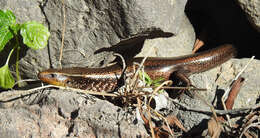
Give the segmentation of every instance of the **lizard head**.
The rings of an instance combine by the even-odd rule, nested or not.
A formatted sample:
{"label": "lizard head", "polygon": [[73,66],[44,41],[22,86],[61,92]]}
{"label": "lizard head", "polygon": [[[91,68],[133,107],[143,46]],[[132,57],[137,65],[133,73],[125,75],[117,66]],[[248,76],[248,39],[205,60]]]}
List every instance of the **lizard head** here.
{"label": "lizard head", "polygon": [[69,77],[68,77],[62,73],[58,71],[60,70],[56,69],[49,69],[44,71],[43,71],[39,73],[38,74],[38,78],[42,81],[49,84],[60,86],[66,86],[66,84],[69,79]]}

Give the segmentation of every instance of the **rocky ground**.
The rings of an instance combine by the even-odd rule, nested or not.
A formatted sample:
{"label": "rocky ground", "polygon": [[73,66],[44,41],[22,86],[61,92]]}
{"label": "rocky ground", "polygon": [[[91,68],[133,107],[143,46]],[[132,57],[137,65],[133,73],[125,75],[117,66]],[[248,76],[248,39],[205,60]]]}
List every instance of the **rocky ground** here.
{"label": "rocky ground", "polygon": [[[199,39],[205,43],[205,49],[225,43],[232,43],[238,50],[238,58],[234,58],[220,66],[208,71],[190,76],[193,85],[199,88],[207,88],[207,91],[195,91],[218,110],[223,110],[219,103],[221,95],[235,77],[249,61],[250,56],[256,55],[257,59],[253,60],[241,75],[245,80],[234,103],[233,109],[252,108],[259,103],[260,89],[260,74],[258,70],[260,68],[259,53],[253,45],[259,45],[259,27],[260,6],[258,1],[239,0],[233,3],[221,1],[203,2],[195,2],[180,0],[152,0],[106,1],[102,0],[90,1],[79,0],[75,1],[64,0],[64,6],[60,0],[1,0],[0,9],[9,9],[14,12],[19,22],[34,20],[44,24],[50,29],[51,36],[47,47],[41,50],[24,49],[20,58],[21,74],[23,79],[30,78],[37,79],[37,73],[48,68],[58,68],[63,24],[65,18],[66,26],[62,65],[64,67],[104,67],[114,59],[113,52],[119,53],[127,59],[136,56],[146,56],[149,50],[149,56],[170,57],[190,54],[195,42],[206,28],[207,38]],[[0,93],[0,137],[131,137],[152,137],[150,130],[142,120],[136,105],[125,106],[116,104],[109,98],[99,97],[88,94],[79,93],[75,91],[52,88],[46,88],[28,96],[17,97],[17,90],[5,90]],[[208,131],[208,122],[213,115],[195,111],[190,111],[175,103],[180,103],[192,109],[211,112],[209,106],[198,97],[192,98],[182,95],[176,99],[168,98],[166,93],[166,97],[156,102],[156,106],[163,105],[155,109],[166,117],[174,115],[182,125],[173,126],[174,136],[178,137],[210,135]],[[242,133],[243,129],[241,121],[245,118],[247,114],[231,116],[231,124],[241,127],[231,131],[226,129],[221,136],[226,136],[230,131],[229,136],[239,136],[232,133],[238,132]],[[7,53],[4,51],[0,53],[1,57],[6,57]],[[33,83],[30,88],[38,87],[40,85]],[[195,17],[204,17],[201,24],[199,18],[193,19]],[[159,126],[163,121],[159,120],[155,126]],[[0,58],[0,64],[4,63],[3,58]],[[251,131],[260,133],[258,129]],[[77,51],[84,52],[84,56]],[[200,13],[195,16],[191,13]],[[65,12],[61,9],[65,6]],[[186,132],[180,126],[185,127]]]}

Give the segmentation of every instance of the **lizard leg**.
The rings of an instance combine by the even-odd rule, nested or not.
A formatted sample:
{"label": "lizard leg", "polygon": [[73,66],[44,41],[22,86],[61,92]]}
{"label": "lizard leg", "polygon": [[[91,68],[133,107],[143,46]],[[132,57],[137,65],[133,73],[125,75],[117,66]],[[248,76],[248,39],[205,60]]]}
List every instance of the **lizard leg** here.
{"label": "lizard leg", "polygon": [[[174,74],[177,79],[181,82],[183,86],[188,87],[194,87],[191,83],[191,82],[187,75],[184,74],[186,73],[176,72]],[[190,97],[193,98],[194,97],[194,93],[193,95],[188,89],[184,89],[180,91],[183,93],[184,92],[186,94]]]}

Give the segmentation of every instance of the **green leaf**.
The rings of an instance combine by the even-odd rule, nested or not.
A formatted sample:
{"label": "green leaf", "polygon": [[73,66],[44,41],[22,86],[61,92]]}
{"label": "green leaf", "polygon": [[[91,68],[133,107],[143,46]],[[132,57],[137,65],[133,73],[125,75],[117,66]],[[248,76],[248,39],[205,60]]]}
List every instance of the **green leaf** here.
{"label": "green leaf", "polygon": [[8,10],[4,11],[0,10],[0,28],[4,26],[10,26],[15,24],[16,22],[16,18],[14,14],[13,15],[12,11]]}
{"label": "green leaf", "polygon": [[2,51],[5,46],[9,41],[10,40],[13,38],[13,35],[9,29],[9,26],[2,26],[0,29],[0,51]]}
{"label": "green leaf", "polygon": [[13,13],[9,10],[5,11],[0,10],[0,51],[2,51],[4,47],[8,42],[9,40],[13,38],[13,35],[9,28],[9,27],[14,25],[16,21],[16,18]]}
{"label": "green leaf", "polygon": [[150,77],[146,72],[139,72],[139,77],[145,82],[147,86],[151,86],[153,83],[153,81]]}
{"label": "green leaf", "polygon": [[159,79],[153,80],[153,85],[157,87],[160,85],[161,85],[161,83],[166,79],[162,78],[157,78]]}
{"label": "green leaf", "polygon": [[[151,81],[151,79],[147,73],[145,72],[140,71],[139,74],[139,76],[143,81]],[[143,80],[143,79],[144,79],[145,80]]]}
{"label": "green leaf", "polygon": [[0,87],[4,88],[5,89],[12,88],[14,86],[15,82],[15,81],[9,69],[8,64],[6,64],[0,68]]}
{"label": "green leaf", "polygon": [[155,86],[157,87],[166,79],[162,78],[158,78],[154,80],[151,79],[149,75],[145,72],[139,72],[139,76],[141,79],[142,80],[145,82],[147,86]]}
{"label": "green leaf", "polygon": [[9,69],[9,68],[8,64],[12,54],[15,48],[13,48],[10,52],[6,61],[5,65],[0,68],[0,87],[7,89],[8,88],[12,88],[14,86],[15,82],[15,81]]}
{"label": "green leaf", "polygon": [[36,49],[40,49],[45,47],[47,45],[48,39],[50,35],[50,33],[47,28],[43,25],[34,21],[30,22],[27,22],[21,25],[21,29],[20,32],[23,38],[23,42],[29,47],[36,50]]}
{"label": "green leaf", "polygon": [[21,25],[20,24],[17,24],[13,25],[10,27],[14,33],[16,35],[17,35],[19,30],[21,29]]}

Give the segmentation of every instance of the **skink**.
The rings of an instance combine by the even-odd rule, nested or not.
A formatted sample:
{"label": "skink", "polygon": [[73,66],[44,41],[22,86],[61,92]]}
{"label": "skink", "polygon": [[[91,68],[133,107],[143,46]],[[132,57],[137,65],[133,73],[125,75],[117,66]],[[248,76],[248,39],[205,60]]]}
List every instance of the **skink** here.
{"label": "skink", "polygon": [[[171,79],[171,75],[175,75],[179,77],[184,81],[189,84],[188,76],[192,74],[202,72],[208,70],[217,66],[225,62],[236,55],[236,49],[231,45],[227,44],[218,47],[214,49],[198,53],[178,57],[166,58],[150,57],[145,60],[144,65],[144,71],[153,79],[161,77],[167,80]],[[106,91],[104,92],[114,91],[118,86],[118,81],[122,72],[122,67],[116,64],[114,65],[102,68],[85,68],[79,67],[59,69],[49,69],[39,73],[38,78],[44,82],[54,85],[76,88],[85,90],[100,91]],[[138,67],[133,64],[135,62],[140,63],[144,59],[140,57],[141,58],[135,58],[127,63],[127,67],[125,72],[126,76],[133,76],[134,70]]]}

